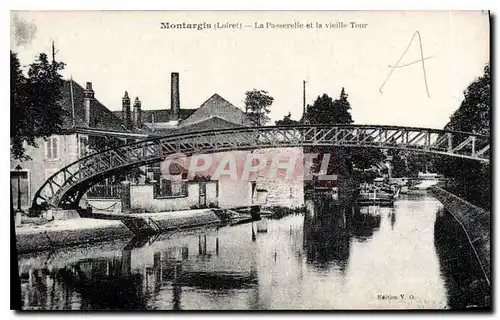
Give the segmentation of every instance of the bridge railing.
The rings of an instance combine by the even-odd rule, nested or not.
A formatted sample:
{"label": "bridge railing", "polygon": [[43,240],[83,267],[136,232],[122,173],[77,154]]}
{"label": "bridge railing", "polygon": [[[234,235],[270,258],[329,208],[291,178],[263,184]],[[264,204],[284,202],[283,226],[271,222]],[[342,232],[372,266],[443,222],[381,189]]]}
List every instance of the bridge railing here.
{"label": "bridge railing", "polygon": [[278,147],[332,146],[339,147],[357,147],[394,148],[412,151],[436,153],[487,162],[489,161],[489,137],[475,134],[422,128],[386,126],[352,125],[307,125],[303,126],[291,126],[247,127],[193,132],[159,137],[117,147],[89,155],[63,168],[48,179],[36,193],[33,206],[39,206],[46,202],[49,206],[59,206],[61,201],[76,202],[81,192],[77,187],[85,182],[91,181],[95,184],[99,179],[119,170],[162,160],[168,155],[176,153],[191,154]]}
{"label": "bridge railing", "polygon": [[103,184],[101,185],[98,184],[93,186],[86,192],[87,198],[96,199],[119,199],[121,196],[122,185],[105,185]]}

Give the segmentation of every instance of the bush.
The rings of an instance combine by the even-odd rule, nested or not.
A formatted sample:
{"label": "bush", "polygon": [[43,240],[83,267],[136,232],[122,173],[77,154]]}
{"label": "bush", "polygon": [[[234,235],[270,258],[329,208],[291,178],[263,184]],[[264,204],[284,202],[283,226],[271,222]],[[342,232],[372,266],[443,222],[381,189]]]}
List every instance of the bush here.
{"label": "bush", "polygon": [[215,202],[211,202],[207,204],[209,205],[204,204],[202,205],[198,204],[190,206],[190,209],[200,209],[215,208],[219,208],[218,204]]}
{"label": "bush", "polygon": [[276,206],[268,207],[267,209],[273,213],[267,218],[272,219],[280,219],[286,216],[290,215],[294,215],[308,213],[308,211],[305,205],[303,205],[303,206],[291,208],[282,206]]}

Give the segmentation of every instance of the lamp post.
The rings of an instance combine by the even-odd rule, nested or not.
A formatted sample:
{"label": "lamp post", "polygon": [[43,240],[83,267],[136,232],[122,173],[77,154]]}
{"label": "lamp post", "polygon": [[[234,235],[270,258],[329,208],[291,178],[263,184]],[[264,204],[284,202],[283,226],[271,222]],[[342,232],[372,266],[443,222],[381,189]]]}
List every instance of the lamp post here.
{"label": "lamp post", "polygon": [[21,212],[21,191],[20,187],[21,171],[22,167],[18,164],[15,169],[16,169],[17,173],[17,184],[18,182],[17,191],[18,195],[17,196],[17,211]]}

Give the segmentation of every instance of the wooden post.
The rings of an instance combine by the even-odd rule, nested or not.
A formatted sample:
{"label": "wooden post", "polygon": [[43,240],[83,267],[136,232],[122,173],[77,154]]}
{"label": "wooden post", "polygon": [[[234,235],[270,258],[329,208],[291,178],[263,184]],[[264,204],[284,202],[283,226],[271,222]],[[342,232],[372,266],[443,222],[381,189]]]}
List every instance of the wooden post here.
{"label": "wooden post", "polygon": [[131,205],[130,186],[130,182],[128,181],[123,181],[122,184],[121,197],[122,213],[126,213],[126,214],[130,213],[131,209]]}
{"label": "wooden post", "polygon": [[131,250],[122,250],[121,263],[121,275],[125,276],[129,276],[131,273]]}

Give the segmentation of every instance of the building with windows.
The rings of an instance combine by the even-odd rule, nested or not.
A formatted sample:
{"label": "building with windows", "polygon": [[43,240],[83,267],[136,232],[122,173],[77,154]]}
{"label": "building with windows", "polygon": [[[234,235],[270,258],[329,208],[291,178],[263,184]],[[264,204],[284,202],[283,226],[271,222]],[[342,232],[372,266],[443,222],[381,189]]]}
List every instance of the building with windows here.
{"label": "building with windows", "polygon": [[[252,201],[252,186],[252,182],[235,183],[222,179],[214,182],[209,175],[199,175],[191,179],[187,179],[187,168],[179,165],[173,168],[162,168],[162,163],[149,164],[145,169],[145,181],[131,187],[131,209],[137,211],[146,210],[152,212],[219,206],[217,207],[231,207],[249,205]],[[197,108],[188,109],[180,108],[179,77],[178,73],[172,73],[171,104],[171,109],[142,110],[142,127],[148,129],[150,137],[210,130],[251,126],[250,121],[244,112],[226,100],[218,94],[214,94],[210,97]],[[177,181],[164,177],[167,173],[173,176],[177,175]],[[114,115],[123,116],[123,111],[116,111]],[[214,159],[220,158],[221,154],[213,154]],[[232,152],[235,153],[244,154],[247,152]],[[186,163],[190,161],[188,156]]]}
{"label": "building with windows", "polygon": [[[32,160],[22,162],[11,160],[11,181],[13,188],[14,206],[17,207],[17,197],[19,189],[21,206],[24,210],[30,207],[34,194],[49,177],[64,167],[92,152],[152,137],[206,130],[243,127],[250,126],[251,122],[243,111],[232,104],[216,93],[210,97],[197,108],[180,108],[179,81],[179,73],[171,73],[171,109],[143,109],[140,99],[136,96],[131,107],[131,98],[126,90],[122,99],[122,111],[111,111],[98,100],[91,83],[87,82],[85,88],[72,80],[64,82],[62,93],[61,106],[66,112],[63,125],[64,133],[37,140],[38,148],[28,147],[26,153]],[[212,181],[210,176],[199,175],[191,179],[187,178],[185,167],[180,166],[174,169],[178,176],[176,180],[166,179],[162,163],[156,163],[137,169],[130,184],[131,206],[133,211],[165,211],[207,207],[211,206],[228,207],[244,206],[254,204],[261,189],[258,181],[232,181],[222,178],[218,181]],[[91,188],[82,201],[87,201],[96,208],[105,208],[110,203],[119,203],[123,186],[117,178],[109,178]],[[297,205],[303,203],[302,185],[294,186],[293,192]],[[246,155],[247,151],[230,152],[240,158]],[[292,198],[292,188],[286,187],[287,199]],[[220,159],[225,153],[214,154],[214,159]],[[277,193],[282,193],[283,188],[275,188]],[[273,185],[272,181],[266,182],[266,186]],[[170,167],[170,175],[175,174]]]}
{"label": "building with windows", "polygon": [[[66,114],[63,119],[63,133],[51,136],[45,140],[41,138],[36,140],[38,147],[26,147],[26,154],[32,160],[24,161],[11,160],[11,183],[13,190],[14,206],[17,207],[17,199],[20,190],[21,208],[26,209],[30,207],[34,194],[48,178],[59,170],[91,152],[95,149],[104,148],[111,143],[118,145],[143,139],[148,137],[147,131],[137,127],[132,122],[124,121],[115,115],[96,98],[91,82],[87,82],[85,88],[81,86],[75,80],[63,81],[62,96],[60,103]],[[127,105],[130,100],[126,91],[122,104]]]}
{"label": "building with windows", "polygon": [[[73,80],[64,81],[60,105],[66,111],[63,121],[63,133],[51,136],[45,140],[41,138],[36,140],[38,147],[27,147],[26,154],[31,159],[27,161],[18,161],[11,158],[11,184],[13,188],[14,207],[18,207],[17,200],[19,195],[22,210],[30,207],[34,194],[49,177],[64,167],[93,152],[155,136],[200,130],[248,125],[245,114],[216,93],[197,109],[181,109],[179,98],[179,73],[172,73],[171,109],[142,110],[142,103],[137,96],[132,102],[127,91],[122,98],[122,110],[112,112],[97,99],[91,82],[87,82],[85,88]],[[185,177],[175,181],[163,179],[159,163],[139,169],[140,177],[132,183],[132,191],[137,192],[142,187],[151,191],[151,199],[167,199],[170,204],[174,198],[185,204],[184,209],[197,205],[211,205],[216,202],[213,197],[218,195],[217,183],[205,181],[188,181]],[[121,184],[115,179],[108,179],[90,189],[87,194],[88,199],[103,200],[115,200],[120,198]],[[189,202],[189,206],[181,198],[198,198],[198,203]],[[163,204],[158,208],[165,208]]]}

